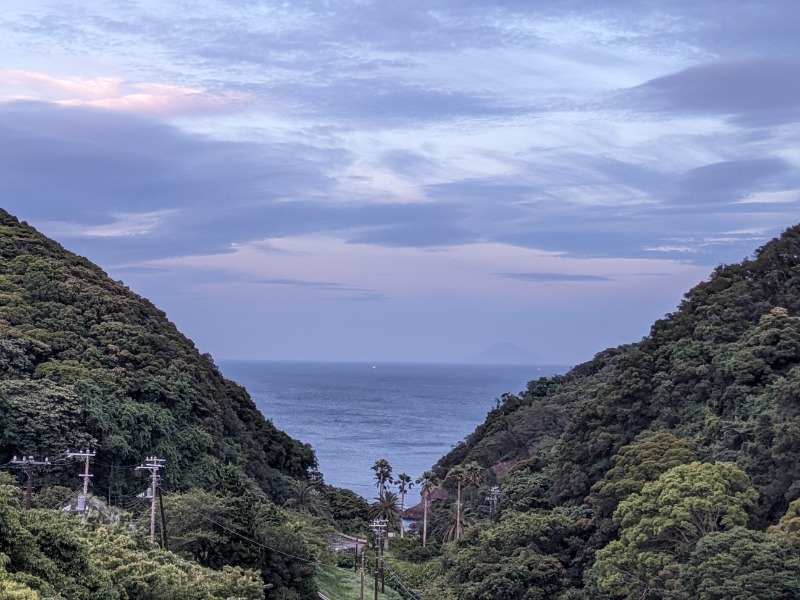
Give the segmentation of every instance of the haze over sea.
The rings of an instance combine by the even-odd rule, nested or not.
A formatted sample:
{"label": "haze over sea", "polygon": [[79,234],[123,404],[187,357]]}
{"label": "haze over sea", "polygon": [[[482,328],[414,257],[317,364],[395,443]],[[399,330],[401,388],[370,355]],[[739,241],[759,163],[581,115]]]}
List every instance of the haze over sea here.
{"label": "haze over sea", "polygon": [[[371,466],[380,458],[386,458],[393,467],[393,474],[405,472],[415,479],[481,423],[497,398],[506,392],[515,394],[523,391],[530,380],[565,372],[567,366],[551,366],[383,363],[264,362],[220,360],[218,365],[226,377],[245,387],[262,413],[282,430],[314,448],[326,483],[355,491],[372,502],[376,494]],[[417,503],[417,491],[413,489],[406,505]]]}

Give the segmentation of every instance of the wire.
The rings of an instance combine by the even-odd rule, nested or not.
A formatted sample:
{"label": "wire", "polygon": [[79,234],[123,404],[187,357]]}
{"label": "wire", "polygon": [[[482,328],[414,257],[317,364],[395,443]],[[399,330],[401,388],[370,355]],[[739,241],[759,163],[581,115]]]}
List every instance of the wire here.
{"label": "wire", "polygon": [[111,468],[120,469],[126,469],[135,470],[139,466],[141,466],[141,462],[129,465],[119,465],[104,463],[95,459],[92,464]]}
{"label": "wire", "polygon": [[127,498],[132,498],[136,497],[137,498],[141,497],[140,494],[145,493],[150,486],[147,486],[129,494],[114,494],[113,496],[116,500]]}
{"label": "wire", "polygon": [[389,565],[384,562],[384,568],[388,571],[390,575],[393,579],[403,590],[407,592],[412,600],[421,600],[414,591],[412,591],[402,579]]}
{"label": "wire", "polygon": [[128,502],[122,503],[118,502],[114,506],[120,508],[129,512],[133,512],[133,509],[137,508],[147,503],[148,498],[136,498]]}
{"label": "wire", "polygon": [[[196,514],[202,518],[235,535],[255,545],[278,553],[287,557],[295,559],[308,564],[312,564],[318,566],[324,566],[322,563],[287,553],[270,546],[261,543],[240,533],[205,515],[198,511]],[[159,485],[159,490],[166,495],[173,495],[170,493],[166,493]]]}

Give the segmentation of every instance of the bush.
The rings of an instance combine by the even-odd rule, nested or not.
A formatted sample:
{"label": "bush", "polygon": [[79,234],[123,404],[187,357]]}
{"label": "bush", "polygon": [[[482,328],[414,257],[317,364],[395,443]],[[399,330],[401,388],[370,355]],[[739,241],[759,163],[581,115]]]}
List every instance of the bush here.
{"label": "bush", "polygon": [[336,566],[340,568],[349,569],[354,569],[356,565],[356,554],[349,552],[337,552],[334,554],[335,562]]}
{"label": "bush", "polygon": [[438,543],[432,543],[430,539],[427,546],[423,547],[420,539],[409,537],[403,538],[393,538],[390,547],[396,559],[408,562],[421,562],[429,560],[439,555],[440,548]]}

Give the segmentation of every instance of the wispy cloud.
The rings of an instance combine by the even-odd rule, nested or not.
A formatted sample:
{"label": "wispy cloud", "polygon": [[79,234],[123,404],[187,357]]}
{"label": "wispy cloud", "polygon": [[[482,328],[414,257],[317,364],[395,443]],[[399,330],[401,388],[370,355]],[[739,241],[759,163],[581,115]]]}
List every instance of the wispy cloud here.
{"label": "wispy cloud", "polygon": [[336,299],[377,301],[383,300],[387,297],[375,290],[363,287],[331,282],[319,281],[309,281],[293,279],[264,279],[252,281],[254,283],[262,285],[271,285],[296,287],[310,290],[326,292],[333,292]]}
{"label": "wispy cloud", "polygon": [[[369,0],[266,2],[211,0],[192,5],[190,18],[178,3],[133,4],[121,12],[113,3],[31,3],[5,6],[0,31],[0,194],[4,207],[109,269],[116,269],[158,300],[193,298],[173,305],[176,315],[236,304],[228,313],[261,323],[265,309],[281,318],[270,326],[294,339],[316,339],[316,333],[294,336],[296,323],[377,345],[373,329],[400,346],[433,348],[440,340],[462,345],[480,329],[530,336],[536,311],[535,332],[556,352],[568,321],[587,348],[622,340],[623,319],[659,316],[712,266],[741,259],[797,219],[800,209],[800,48],[795,0],[691,3],[577,0],[573,2],[446,0],[400,4]],[[576,289],[591,288],[605,311],[618,310],[616,321],[600,314]],[[264,339],[242,324],[237,340],[257,336],[256,351]],[[214,339],[222,345],[231,337],[226,329]]]}
{"label": "wispy cloud", "polygon": [[742,125],[751,126],[763,126],[795,122],[800,116],[800,59],[775,57],[735,60],[699,65],[649,81],[632,91],[632,99],[641,109],[717,115],[731,118]]}
{"label": "wispy cloud", "polygon": [[587,282],[612,281],[610,277],[598,275],[536,272],[526,272],[522,273],[499,273],[498,275],[503,278],[529,282]]}
{"label": "wispy cloud", "polygon": [[212,112],[217,113],[229,112],[242,107],[248,99],[247,94],[232,92],[215,94],[196,88],[144,82],[138,83],[127,82],[118,77],[102,77],[90,79],[76,77],[58,78],[45,73],[11,70],[0,72],[0,100],[47,100],[63,106],[80,106],[163,116],[194,115]]}
{"label": "wispy cloud", "polygon": [[164,226],[167,220],[177,215],[178,211],[168,210],[143,213],[118,213],[109,215],[111,222],[103,224],[88,224],[82,225],[78,223],[60,221],[42,221],[41,226],[47,229],[52,236],[67,238],[111,238],[143,236],[152,234]]}

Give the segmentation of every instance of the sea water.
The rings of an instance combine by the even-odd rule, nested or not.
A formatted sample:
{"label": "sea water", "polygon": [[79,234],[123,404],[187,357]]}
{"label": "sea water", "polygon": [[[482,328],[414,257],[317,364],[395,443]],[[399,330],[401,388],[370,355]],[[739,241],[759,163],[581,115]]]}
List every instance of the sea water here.
{"label": "sea water", "polygon": [[[503,393],[519,394],[530,380],[565,372],[567,367],[547,366],[383,363],[378,364],[352,363],[223,361],[218,365],[225,376],[246,388],[260,411],[278,427],[293,437],[313,447],[326,483],[355,491],[371,502],[377,495],[372,465],[381,458],[388,460],[395,475],[404,472],[416,479],[481,423]],[[406,506],[418,502],[418,492],[412,491]]]}

